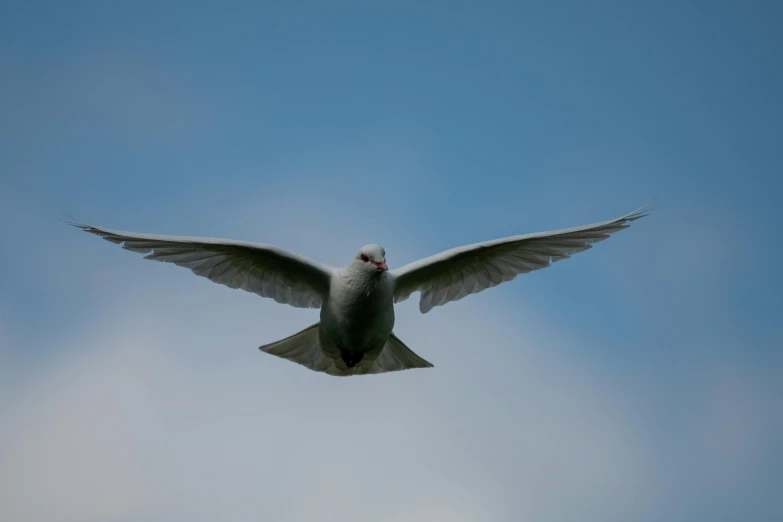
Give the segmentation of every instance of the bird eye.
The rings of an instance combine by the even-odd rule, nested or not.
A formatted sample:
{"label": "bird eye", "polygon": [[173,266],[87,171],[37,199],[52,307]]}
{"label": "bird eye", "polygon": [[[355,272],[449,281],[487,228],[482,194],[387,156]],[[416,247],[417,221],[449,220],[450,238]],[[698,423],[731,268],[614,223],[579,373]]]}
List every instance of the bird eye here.
{"label": "bird eye", "polygon": [[361,255],[361,260],[364,262],[368,262],[369,260],[369,259],[366,255],[362,254]]}

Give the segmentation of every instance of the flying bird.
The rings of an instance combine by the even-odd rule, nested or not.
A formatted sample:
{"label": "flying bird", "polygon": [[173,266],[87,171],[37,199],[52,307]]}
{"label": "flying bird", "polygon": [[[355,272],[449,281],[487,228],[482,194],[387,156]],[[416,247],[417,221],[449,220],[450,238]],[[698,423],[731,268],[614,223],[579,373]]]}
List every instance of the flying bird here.
{"label": "flying bird", "polygon": [[172,263],[190,269],[195,274],[232,288],[239,288],[299,308],[320,308],[320,321],[289,337],[260,347],[262,351],[295,362],[312,370],[338,376],[379,373],[432,366],[403,343],[393,332],[395,322],[394,305],[420,291],[419,309],[424,314],[431,309],[512,280],[518,275],[540,269],[585,250],[646,215],[645,206],[633,212],[612,220],[573,228],[514,236],[458,247],[392,270],[387,267],[385,249],[376,243],[362,246],[345,268],[334,268],[272,245],[221,239],[145,234],[113,230],[74,221],[70,224],[153,260]]}

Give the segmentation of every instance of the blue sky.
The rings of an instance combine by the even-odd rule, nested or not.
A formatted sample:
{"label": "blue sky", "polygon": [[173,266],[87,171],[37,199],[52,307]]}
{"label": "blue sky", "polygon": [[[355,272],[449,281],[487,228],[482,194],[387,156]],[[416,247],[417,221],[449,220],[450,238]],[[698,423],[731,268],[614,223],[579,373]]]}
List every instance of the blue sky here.
{"label": "blue sky", "polygon": [[[214,3],[0,2],[0,409],[0,515],[10,520],[215,520],[320,520],[771,521],[783,517],[778,493],[783,482],[783,320],[778,269],[783,120],[783,7],[774,2],[605,2],[580,2]],[[297,310],[213,284],[181,269],[152,263],[58,223],[59,211],[102,226],[144,232],[225,237],[276,244],[340,267],[366,242],[383,243],[392,268],[460,244],[605,220],[629,212],[655,196],[653,216],[570,260],[420,316],[414,299],[398,306],[397,334],[436,368],[367,378],[330,379],[260,353],[255,348],[313,323],[318,312]]]}

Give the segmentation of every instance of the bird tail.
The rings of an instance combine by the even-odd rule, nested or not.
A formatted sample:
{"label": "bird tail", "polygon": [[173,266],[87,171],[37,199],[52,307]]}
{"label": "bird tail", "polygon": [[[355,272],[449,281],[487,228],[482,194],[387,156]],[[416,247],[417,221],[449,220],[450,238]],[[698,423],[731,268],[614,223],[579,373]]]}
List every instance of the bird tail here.
{"label": "bird tail", "polygon": [[286,359],[316,371],[338,376],[379,373],[415,368],[433,367],[431,364],[417,355],[392,333],[383,347],[361,355],[359,360],[349,367],[340,351],[324,340],[319,322],[295,334],[281,340],[260,347],[261,351]]}

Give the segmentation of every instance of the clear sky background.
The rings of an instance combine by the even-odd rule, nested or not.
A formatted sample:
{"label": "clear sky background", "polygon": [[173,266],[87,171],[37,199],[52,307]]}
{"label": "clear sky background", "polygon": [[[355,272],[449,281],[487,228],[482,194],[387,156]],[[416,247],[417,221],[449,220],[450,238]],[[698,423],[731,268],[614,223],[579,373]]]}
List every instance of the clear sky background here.
{"label": "clear sky background", "polygon": [[[11,521],[304,521],[769,522],[783,520],[783,342],[780,216],[783,120],[783,4],[771,1],[635,2],[4,2],[0,7],[0,519]],[[275,244],[340,267],[366,242],[382,243],[392,267],[469,242],[597,222],[627,213],[655,196],[654,214],[586,253],[421,316],[414,298],[398,306],[397,335],[435,368],[337,380],[256,350],[317,321],[317,311],[294,309],[196,277],[183,268],[154,263],[56,221],[61,211],[105,227],[143,232],[224,237]]]}

